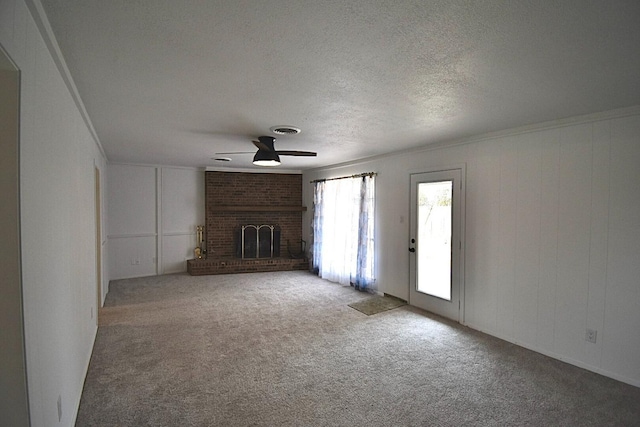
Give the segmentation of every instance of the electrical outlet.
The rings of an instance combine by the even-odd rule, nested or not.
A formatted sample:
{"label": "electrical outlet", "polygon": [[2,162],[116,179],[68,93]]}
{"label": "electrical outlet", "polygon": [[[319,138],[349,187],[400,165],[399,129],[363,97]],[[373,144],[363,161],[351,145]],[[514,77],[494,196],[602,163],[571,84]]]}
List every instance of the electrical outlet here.
{"label": "electrical outlet", "polygon": [[58,396],[57,405],[58,416],[59,422],[60,422],[62,418],[62,408],[61,395]]}
{"label": "electrical outlet", "polygon": [[596,343],[597,337],[597,330],[587,329],[586,332],[585,340],[588,342],[592,343]]}
{"label": "electrical outlet", "polygon": [[136,257],[135,264],[136,265],[140,265],[140,260],[137,258]]}

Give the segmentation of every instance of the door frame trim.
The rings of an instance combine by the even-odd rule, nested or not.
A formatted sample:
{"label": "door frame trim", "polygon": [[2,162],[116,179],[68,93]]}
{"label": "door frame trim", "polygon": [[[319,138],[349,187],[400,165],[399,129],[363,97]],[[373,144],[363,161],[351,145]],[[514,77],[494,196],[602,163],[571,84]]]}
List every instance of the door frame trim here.
{"label": "door frame trim", "polygon": [[102,227],[102,173],[98,165],[94,161],[94,196],[95,224],[96,254],[95,258],[96,276],[96,307],[95,318],[96,326],[99,326],[99,313],[100,309],[103,305],[103,253],[102,242],[103,238]]}
{"label": "door frame trim", "polygon": [[[460,242],[459,275],[459,304],[460,304],[457,321],[462,325],[466,325],[466,307],[465,303],[466,283],[465,269],[466,263],[466,201],[466,177],[467,163],[454,163],[441,166],[433,166],[417,169],[408,169],[409,186],[408,190],[409,194],[409,210],[410,216],[413,209],[411,205],[411,175],[417,174],[448,171],[453,170],[460,170],[460,193]],[[407,243],[410,243],[411,236],[410,235],[411,219],[408,225],[408,234]],[[409,271],[408,295],[410,295],[411,287],[411,274]]]}

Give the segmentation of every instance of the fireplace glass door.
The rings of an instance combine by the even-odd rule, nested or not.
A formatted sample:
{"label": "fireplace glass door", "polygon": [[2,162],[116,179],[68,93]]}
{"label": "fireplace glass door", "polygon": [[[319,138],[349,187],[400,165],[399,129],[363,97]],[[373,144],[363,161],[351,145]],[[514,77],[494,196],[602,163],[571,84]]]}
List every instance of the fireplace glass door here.
{"label": "fireplace glass door", "polygon": [[280,227],[271,225],[243,225],[236,233],[236,240],[237,244],[236,253],[237,256],[244,259],[261,258],[271,258],[280,256]]}

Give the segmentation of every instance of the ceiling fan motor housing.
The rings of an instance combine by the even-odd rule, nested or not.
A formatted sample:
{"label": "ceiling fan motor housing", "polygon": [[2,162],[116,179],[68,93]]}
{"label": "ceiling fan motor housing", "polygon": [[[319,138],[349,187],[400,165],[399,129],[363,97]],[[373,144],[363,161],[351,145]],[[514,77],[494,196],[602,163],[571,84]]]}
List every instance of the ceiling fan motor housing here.
{"label": "ceiling fan motor housing", "polygon": [[275,137],[267,136],[260,136],[258,139],[261,144],[265,146],[263,147],[258,147],[259,149],[260,150],[275,151],[274,144],[274,143],[276,139]]}

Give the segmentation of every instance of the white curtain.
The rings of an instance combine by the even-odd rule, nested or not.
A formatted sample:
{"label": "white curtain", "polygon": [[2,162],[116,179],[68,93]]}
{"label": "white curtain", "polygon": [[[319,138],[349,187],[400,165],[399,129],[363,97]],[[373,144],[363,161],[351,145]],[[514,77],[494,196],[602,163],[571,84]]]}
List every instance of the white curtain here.
{"label": "white curtain", "polygon": [[320,277],[345,285],[351,285],[361,290],[373,290],[375,282],[374,277],[374,176],[367,175],[361,177],[340,179],[316,182],[314,196],[313,245],[313,268]]}

